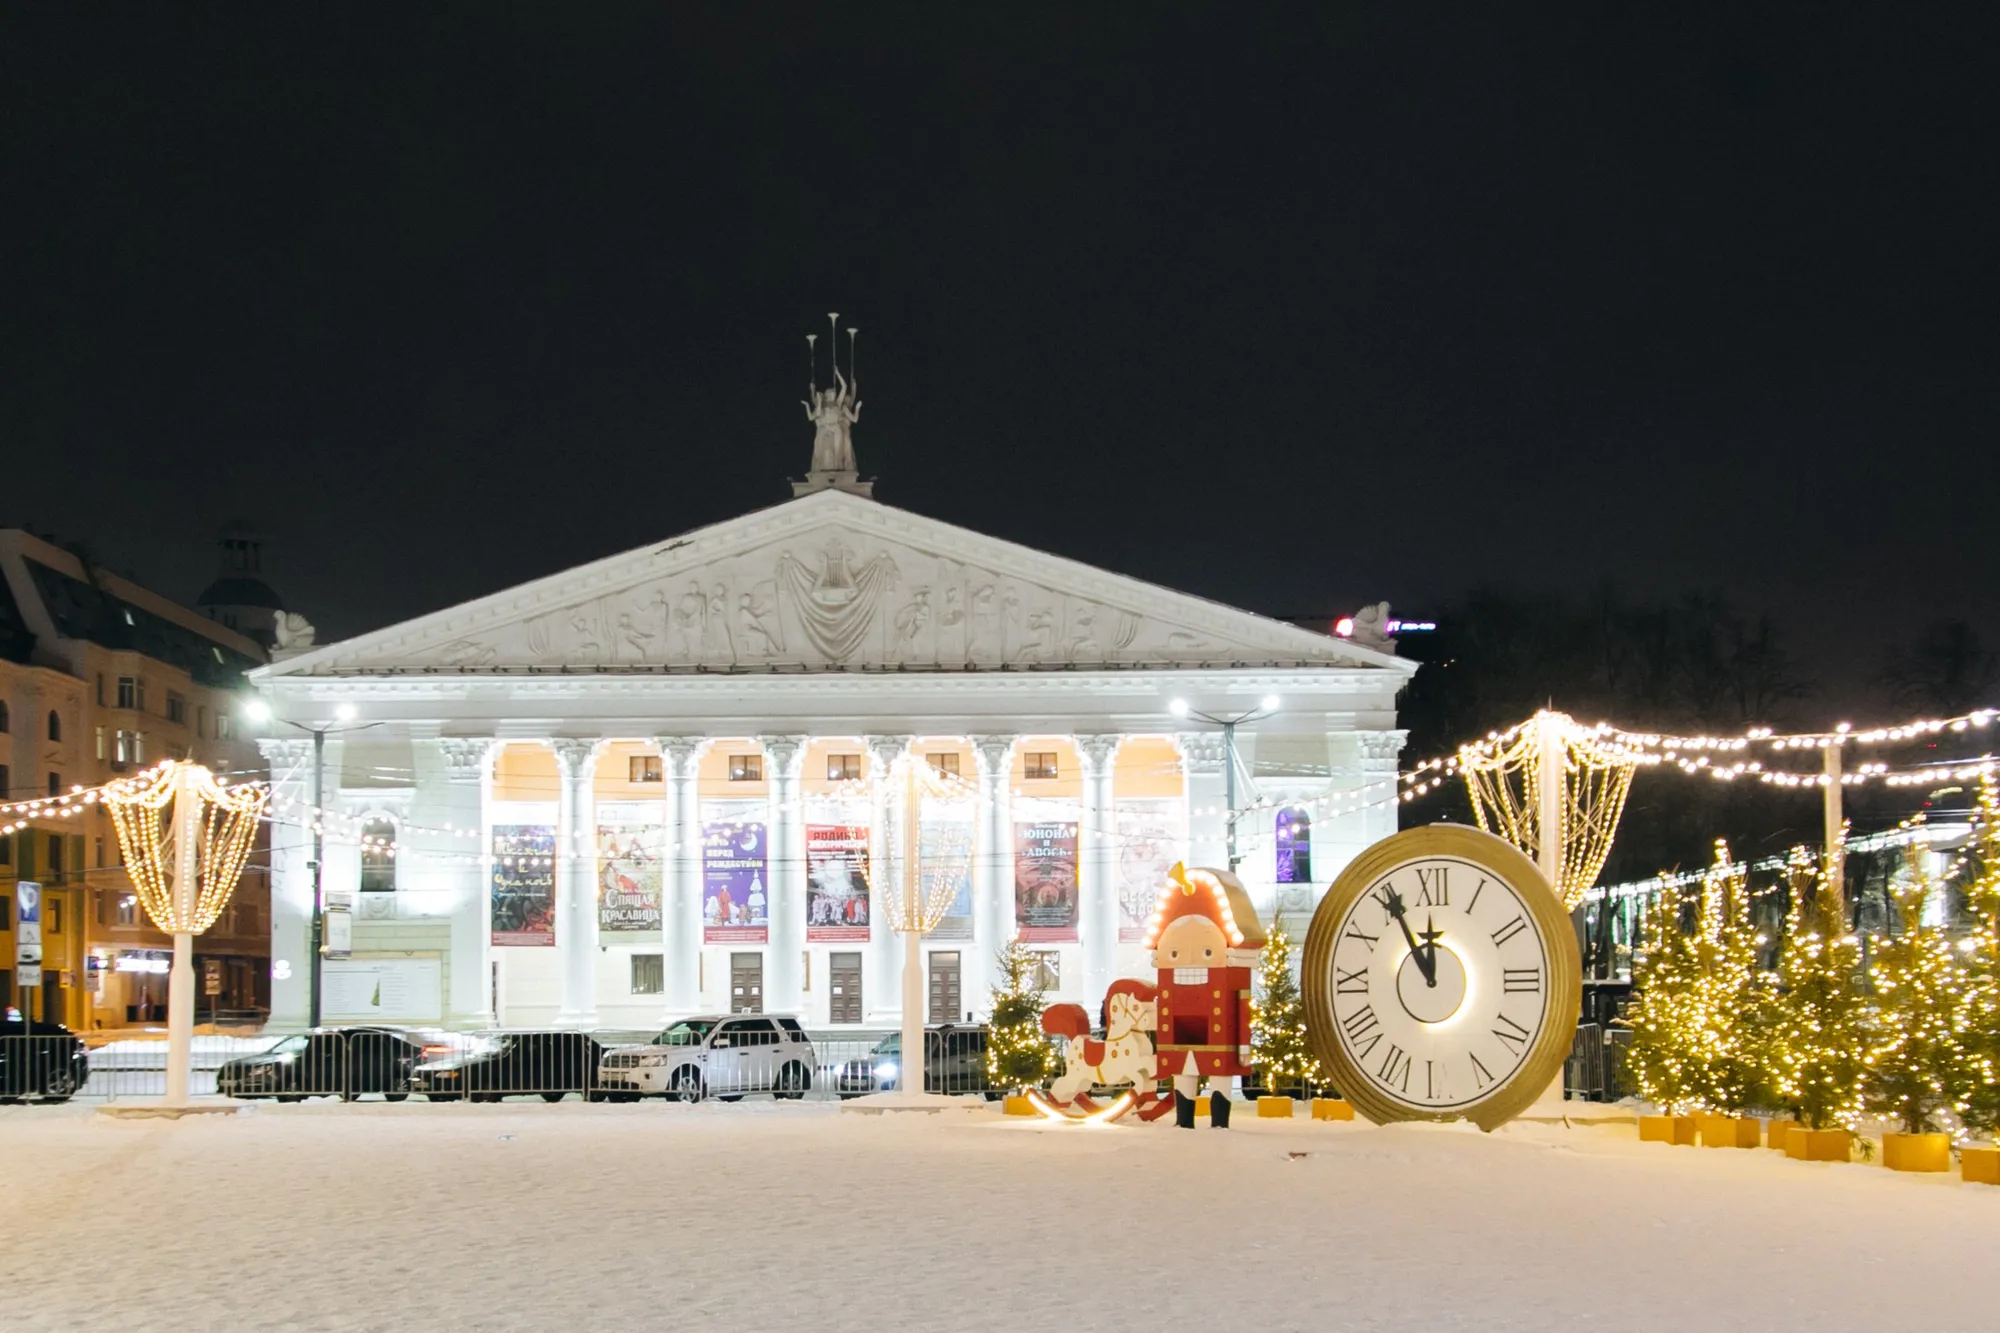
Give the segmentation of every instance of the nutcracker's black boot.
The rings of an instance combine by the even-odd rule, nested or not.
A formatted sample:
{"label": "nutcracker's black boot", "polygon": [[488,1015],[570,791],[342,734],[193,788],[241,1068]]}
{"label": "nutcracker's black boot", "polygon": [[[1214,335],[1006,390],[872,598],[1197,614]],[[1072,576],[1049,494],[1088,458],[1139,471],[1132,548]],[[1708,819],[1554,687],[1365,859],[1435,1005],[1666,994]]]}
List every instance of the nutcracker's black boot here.
{"label": "nutcracker's black boot", "polygon": [[1229,1125],[1231,1102],[1220,1090],[1211,1088],[1210,1093],[1211,1127],[1217,1129],[1227,1129]]}
{"label": "nutcracker's black boot", "polygon": [[1194,1129],[1196,1105],[1195,1098],[1175,1092],[1175,1121],[1177,1128]]}

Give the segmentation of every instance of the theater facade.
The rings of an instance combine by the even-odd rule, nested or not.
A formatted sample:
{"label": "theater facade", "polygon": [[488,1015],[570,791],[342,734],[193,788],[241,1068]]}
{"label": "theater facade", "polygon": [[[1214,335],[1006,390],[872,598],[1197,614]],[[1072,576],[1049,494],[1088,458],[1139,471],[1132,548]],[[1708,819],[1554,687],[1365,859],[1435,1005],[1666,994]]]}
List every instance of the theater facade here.
{"label": "theater facade", "polygon": [[1230,822],[1221,719],[1272,711],[1234,729],[1239,870],[1262,914],[1302,926],[1320,892],[1352,855],[1395,829],[1396,697],[1415,665],[1386,652],[1162,588],[877,502],[849,469],[813,473],[788,501],[348,641],[317,646],[296,622],[254,684],[274,714],[261,739],[279,804],[273,835],[273,1026],[305,1026],[309,1015],[314,819],[325,837],[322,1020],[639,1029],[693,1013],[755,1009],[798,1016],[811,1028],[894,1027],[901,1009],[902,951],[881,904],[911,850],[944,915],[922,945],[931,1022],[985,1014],[997,951],[1017,936],[1033,949],[1051,998],[1095,1005],[1112,979],[1149,972],[1139,942],[1160,874],[1176,860],[1227,865]]}

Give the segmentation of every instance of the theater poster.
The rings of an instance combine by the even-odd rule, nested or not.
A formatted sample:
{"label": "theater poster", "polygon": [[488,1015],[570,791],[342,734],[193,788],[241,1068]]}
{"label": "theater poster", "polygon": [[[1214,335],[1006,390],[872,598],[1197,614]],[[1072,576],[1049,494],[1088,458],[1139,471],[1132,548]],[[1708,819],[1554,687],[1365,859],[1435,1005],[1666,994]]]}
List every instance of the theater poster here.
{"label": "theater poster", "polygon": [[620,935],[628,944],[658,940],[662,929],[663,867],[661,852],[664,840],[659,803],[605,802],[597,806],[598,921],[600,933]]}
{"label": "theater poster", "polygon": [[1121,800],[1116,809],[1117,845],[1117,879],[1119,906],[1119,941],[1128,943],[1142,942],[1160,887],[1174,863],[1184,859],[1184,801],[1180,798],[1138,798]]}
{"label": "theater poster", "polygon": [[770,873],[766,804],[762,801],[703,801],[703,938],[705,943],[762,944],[768,941],[768,889]]}
{"label": "theater poster", "polygon": [[935,940],[966,941],[973,939],[972,886],[975,829],[973,803],[960,799],[924,798],[920,804],[919,849],[922,890],[927,903],[933,891],[950,891],[951,897],[943,915],[928,937]]}
{"label": "theater poster", "polygon": [[869,829],[866,823],[808,823],[805,827],[807,855],[807,942],[852,942],[868,940],[870,924]]}
{"label": "theater poster", "polygon": [[495,946],[520,947],[552,946],[556,943],[554,904],[554,826],[545,824],[497,824],[492,828],[491,909],[490,943]]}
{"label": "theater poster", "polygon": [[1075,942],[1078,938],[1078,824],[1074,816],[1066,818],[1015,819],[1015,912],[1018,937],[1025,942]]}

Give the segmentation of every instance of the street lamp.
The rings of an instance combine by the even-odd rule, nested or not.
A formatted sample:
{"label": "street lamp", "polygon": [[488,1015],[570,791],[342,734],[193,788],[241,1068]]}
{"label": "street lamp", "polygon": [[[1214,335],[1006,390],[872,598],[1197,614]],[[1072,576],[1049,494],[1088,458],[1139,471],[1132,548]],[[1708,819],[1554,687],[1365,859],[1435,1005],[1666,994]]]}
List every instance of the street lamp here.
{"label": "street lamp", "polygon": [[[261,725],[276,721],[312,735],[313,741],[312,895],[313,901],[308,969],[309,983],[309,1028],[318,1029],[321,1020],[322,957],[324,924],[323,863],[323,762],[325,738],[331,732],[359,731],[380,723],[367,723],[356,726],[331,727],[325,725],[313,727],[274,715],[268,703],[260,698],[252,698],[243,705],[242,712],[250,722]],[[334,719],[341,723],[352,723],[358,714],[354,704],[343,702],[334,707]]]}
{"label": "street lamp", "polygon": [[1237,755],[1234,732],[1239,725],[1261,721],[1277,713],[1282,705],[1277,695],[1265,695],[1254,709],[1231,716],[1218,716],[1191,707],[1185,698],[1175,698],[1169,701],[1168,710],[1174,717],[1183,719],[1192,718],[1221,727],[1225,743],[1225,802],[1227,809],[1227,850],[1228,868],[1232,873],[1238,868],[1236,790]]}

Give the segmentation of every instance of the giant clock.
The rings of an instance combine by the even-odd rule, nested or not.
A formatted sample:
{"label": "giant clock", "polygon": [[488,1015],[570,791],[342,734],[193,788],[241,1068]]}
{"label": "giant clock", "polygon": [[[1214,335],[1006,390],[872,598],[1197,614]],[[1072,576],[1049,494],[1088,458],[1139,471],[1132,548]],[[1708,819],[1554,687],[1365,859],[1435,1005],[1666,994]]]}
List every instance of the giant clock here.
{"label": "giant clock", "polygon": [[1320,902],[1308,931],[1302,968],[1307,1030],[1315,1052],[1340,1092],[1372,1121],[1469,1119],[1489,1131],[1528,1108],[1559,1074],[1572,1042],[1580,1005],[1580,962],[1570,918],[1533,863],[1511,844],[1474,828],[1442,824],[1404,831],[1371,846],[1346,869]]}

